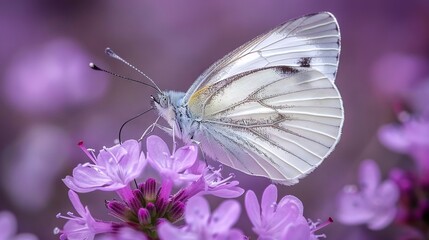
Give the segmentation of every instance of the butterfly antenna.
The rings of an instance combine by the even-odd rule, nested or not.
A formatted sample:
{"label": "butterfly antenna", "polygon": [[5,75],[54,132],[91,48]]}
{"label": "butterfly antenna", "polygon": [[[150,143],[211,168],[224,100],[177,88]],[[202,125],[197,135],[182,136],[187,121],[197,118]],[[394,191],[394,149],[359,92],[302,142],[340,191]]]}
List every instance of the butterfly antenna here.
{"label": "butterfly antenna", "polygon": [[148,86],[158,91],[158,88],[154,86],[143,82],[138,80],[133,79],[117,74],[101,68],[94,64],[95,63],[91,63],[93,62],[89,63],[89,67],[94,70],[104,72],[114,76],[117,77],[134,82],[147,86]]}
{"label": "butterfly antenna", "polygon": [[157,91],[161,93],[162,92],[160,89],[152,79],[143,72],[128,62],[126,61],[115,53],[112,49],[106,47],[105,52],[107,55],[120,61],[132,68],[138,72],[150,81],[155,87]]}
{"label": "butterfly antenna", "polygon": [[147,110],[129,119],[122,124],[119,130],[119,138],[118,138],[120,143],[122,144],[122,140],[121,135],[122,137],[122,131],[125,126],[125,125],[141,116],[154,109],[155,108],[151,108]]}

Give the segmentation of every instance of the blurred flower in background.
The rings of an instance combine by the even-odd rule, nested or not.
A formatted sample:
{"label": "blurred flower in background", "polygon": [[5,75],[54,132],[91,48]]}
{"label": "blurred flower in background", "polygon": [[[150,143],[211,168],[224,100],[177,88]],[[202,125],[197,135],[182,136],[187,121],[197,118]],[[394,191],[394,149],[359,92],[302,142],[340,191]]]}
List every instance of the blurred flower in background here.
{"label": "blurred flower in background", "polygon": [[29,127],[3,154],[1,164],[1,187],[6,190],[8,196],[13,204],[27,211],[37,211],[46,207],[55,191],[53,187],[57,184],[61,172],[67,168],[72,146],[74,145],[67,134],[62,128],[46,124],[40,124]]}
{"label": "blurred flower in background", "polygon": [[339,221],[345,224],[355,225],[362,224],[367,224],[369,228],[375,230],[382,229],[389,225],[395,218],[397,210],[396,205],[399,198],[399,190],[397,185],[389,179],[381,182],[381,174],[378,166],[376,162],[372,160],[366,160],[361,163],[359,170],[359,188],[353,185],[345,186],[343,190],[339,195],[338,208],[337,216]]}
{"label": "blurred flower in background", "polygon": [[25,113],[36,114],[51,114],[65,111],[71,107],[75,107],[95,100],[100,98],[106,90],[108,81],[104,80],[105,76],[89,71],[87,67],[91,58],[76,42],[70,39],[62,38],[58,38],[50,41],[36,48],[22,50],[10,61],[10,65],[4,77],[3,86],[3,96],[8,104],[15,109]]}

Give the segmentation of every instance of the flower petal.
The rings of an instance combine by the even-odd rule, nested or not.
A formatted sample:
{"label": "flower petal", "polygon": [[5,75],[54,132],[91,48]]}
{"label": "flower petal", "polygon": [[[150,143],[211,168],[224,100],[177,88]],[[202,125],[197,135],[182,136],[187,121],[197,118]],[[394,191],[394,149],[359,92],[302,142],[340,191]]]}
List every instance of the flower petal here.
{"label": "flower petal", "polygon": [[262,218],[267,218],[269,219],[274,212],[275,208],[275,206],[277,203],[277,188],[274,184],[270,184],[264,191],[262,197],[261,204],[262,214]]}
{"label": "flower petal", "polygon": [[374,216],[368,223],[368,228],[373,230],[377,230],[382,229],[389,225],[394,219],[396,215],[397,211],[398,210],[394,207],[387,209],[383,213],[379,213]]}
{"label": "flower petal", "polygon": [[184,171],[195,163],[197,156],[198,152],[198,148],[194,145],[188,145],[190,146],[185,146],[178,149],[174,154],[173,164],[173,168],[176,172],[180,172]]}
{"label": "flower petal", "polygon": [[79,164],[73,171],[73,177],[67,176],[63,181],[66,185],[66,186],[75,191],[82,193],[94,191],[100,187],[104,186],[108,186],[113,183],[111,179],[107,175],[95,168]]}
{"label": "flower petal", "polygon": [[186,222],[190,225],[197,226],[202,226],[206,225],[210,216],[210,208],[208,202],[202,197],[197,196],[190,198],[187,203],[185,209],[185,218]]}
{"label": "flower petal", "polygon": [[87,229],[83,228],[83,227],[80,223],[76,222],[78,221],[68,220],[64,226],[63,230],[66,235],[66,239],[71,240],[83,240],[81,239],[89,240],[93,240],[95,236],[95,233]]}
{"label": "flower petal", "polygon": [[376,191],[381,179],[380,171],[378,166],[376,162],[373,160],[365,160],[360,164],[359,173],[359,182],[360,188],[363,193],[368,196],[375,194],[375,190]]}
{"label": "flower petal", "polygon": [[73,206],[76,211],[80,216],[85,217],[87,214],[83,205],[80,200],[78,196],[74,191],[70,190],[68,192],[69,199]]}
{"label": "flower petal", "polygon": [[286,195],[280,200],[278,204],[278,208],[282,208],[283,206],[287,204],[292,203],[298,208],[300,216],[301,215],[303,215],[304,208],[303,204],[300,199],[292,195]]}
{"label": "flower petal", "polygon": [[397,185],[392,181],[390,180],[385,180],[379,187],[377,191],[377,199],[378,197],[383,206],[391,206],[395,205],[399,198],[399,189]]}
{"label": "flower petal", "polygon": [[384,126],[379,129],[378,134],[381,143],[382,143],[388,148],[396,152],[402,153],[406,153],[409,151],[410,145],[410,141],[404,135],[403,128],[398,125],[394,124],[390,124]]}
{"label": "flower petal", "polygon": [[261,226],[261,211],[259,203],[257,198],[255,194],[252,190],[248,190],[245,196],[245,206],[248,217],[254,226],[257,227]]}
{"label": "flower petal", "polygon": [[338,221],[344,224],[358,224],[365,223],[372,218],[374,213],[370,209],[369,205],[362,196],[357,190],[355,186],[346,186],[343,190],[338,197],[338,208],[337,217]]}
{"label": "flower petal", "polygon": [[198,236],[190,232],[185,232],[168,222],[164,222],[158,226],[158,234],[161,240],[168,240],[172,239],[183,240],[199,240]]}
{"label": "flower petal", "polygon": [[147,157],[148,161],[151,165],[153,167],[160,172],[163,168],[166,168],[171,160],[170,157],[171,155],[167,145],[161,138],[155,135],[152,135],[147,138],[146,144],[147,146]]}
{"label": "flower petal", "polygon": [[282,234],[282,238],[280,239],[290,240],[288,239],[311,240],[311,233],[310,228],[308,224],[302,216],[301,217],[301,218],[294,223],[288,225],[284,228],[284,232]]}
{"label": "flower petal", "polygon": [[233,200],[229,200],[222,202],[222,203],[212,214],[208,228],[209,227],[212,231],[214,233],[222,233],[227,231],[235,224],[239,217],[241,212],[241,208],[239,203],[237,201]]}

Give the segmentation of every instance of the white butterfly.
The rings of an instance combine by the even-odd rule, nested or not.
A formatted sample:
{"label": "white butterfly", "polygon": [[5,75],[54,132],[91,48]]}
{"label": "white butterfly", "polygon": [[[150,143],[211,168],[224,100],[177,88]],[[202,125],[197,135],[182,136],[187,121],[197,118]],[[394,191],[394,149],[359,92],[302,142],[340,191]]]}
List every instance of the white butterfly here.
{"label": "white butterfly", "polygon": [[201,143],[202,151],[211,158],[231,167],[251,175],[267,177],[281,184],[292,185],[317,167],[333,149],[339,140],[343,123],[344,113],[341,97],[334,83],[340,51],[340,33],[336,19],[331,13],[323,12],[302,17],[285,23],[263,35],[259,36],[230,53],[207,69],[195,82],[186,93],[170,91],[164,91],[152,100],[159,113],[169,124],[176,135],[188,143],[194,141]]}

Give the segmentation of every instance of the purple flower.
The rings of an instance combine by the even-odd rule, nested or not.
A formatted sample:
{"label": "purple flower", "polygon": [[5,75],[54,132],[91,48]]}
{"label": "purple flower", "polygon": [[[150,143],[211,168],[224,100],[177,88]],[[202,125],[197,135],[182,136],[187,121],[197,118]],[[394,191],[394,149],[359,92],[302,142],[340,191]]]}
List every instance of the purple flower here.
{"label": "purple flower", "polygon": [[144,155],[141,153],[139,143],[135,140],[128,140],[121,144],[116,145],[110,148],[103,148],[96,158],[93,153],[84,148],[82,144],[79,144],[83,150],[93,162],[93,164],[90,163],[80,164],[73,170],[73,177],[68,176],[62,181],[71,189],[80,193],[90,192],[95,190],[110,191],[119,190],[128,187],[128,184],[140,175],[145,166],[146,162]]}
{"label": "purple flower", "polygon": [[3,211],[1,212],[0,213],[0,240],[35,240],[39,239],[34,235],[29,233],[23,233],[16,235],[17,230],[17,221],[15,216],[11,213],[7,211]]}
{"label": "purple flower", "polygon": [[[260,206],[258,200],[254,192],[250,190],[246,193],[245,200],[245,205],[248,216],[253,225],[253,231],[258,234],[260,240],[265,239],[263,240],[273,239],[293,239],[308,240],[317,239],[319,236],[314,235],[313,233],[321,228],[314,224],[309,225],[303,215],[303,206],[301,201],[295,197],[290,195],[284,196],[277,204],[277,187],[271,183],[264,191]],[[326,225],[324,223],[322,227]]]}
{"label": "purple flower", "polygon": [[128,225],[132,226],[141,231],[151,238],[156,238],[157,234],[155,231],[158,224],[163,221],[175,222],[181,219],[184,211],[185,203],[188,199],[175,198],[171,196],[172,182],[170,181],[163,181],[160,187],[157,186],[155,179],[150,178],[145,182],[139,184],[137,189],[132,190],[131,194],[132,195],[122,201],[114,200],[110,201],[106,201],[106,207],[110,210],[110,214]]}
{"label": "purple flower", "polygon": [[[190,197],[196,195],[203,195],[207,194],[212,195],[219,197],[226,198],[235,198],[241,196],[244,192],[243,188],[238,187],[239,182],[235,180],[233,181],[229,181],[235,176],[231,173],[227,178],[223,178],[221,174],[222,166],[221,166],[216,171],[212,166],[207,166],[203,171],[202,176],[196,181],[191,184],[185,189]],[[202,169],[199,167],[194,165],[193,168],[198,169]],[[204,164],[199,162],[198,164]]]}
{"label": "purple flower", "polygon": [[60,238],[62,240],[68,239],[69,240],[80,240],[84,239],[88,240],[92,240],[96,234],[103,233],[107,233],[112,232],[113,228],[112,223],[96,221],[91,215],[88,208],[83,206],[77,194],[71,190],[69,190],[68,194],[71,202],[79,216],[77,216],[70,212],[69,211],[68,216],[57,215],[58,218],[68,219],[63,229],[55,228],[54,231],[55,234],[61,233]]}
{"label": "purple flower", "polygon": [[243,239],[244,237],[241,231],[232,227],[238,219],[241,211],[239,203],[233,200],[228,200],[224,202],[211,214],[208,202],[202,197],[195,197],[190,199],[186,205],[185,212],[185,216],[186,226],[179,228],[168,222],[164,222],[158,226],[158,233],[161,239],[168,239],[187,240],[196,239],[194,240],[203,239],[211,240],[232,239]]}
{"label": "purple flower", "polygon": [[394,151],[412,156],[416,163],[423,181],[429,181],[429,177],[427,173],[429,169],[429,121],[422,119],[415,119],[411,118],[403,123],[402,125],[392,124],[383,126],[379,131],[379,137],[381,142],[387,147]]}
{"label": "purple flower", "polygon": [[396,184],[390,180],[386,180],[381,183],[380,171],[374,160],[366,160],[361,163],[359,170],[359,189],[355,186],[346,186],[339,195],[338,202],[338,211],[337,216],[338,220],[344,224],[350,225],[367,224],[370,229],[376,230],[384,228],[392,222],[396,215],[397,211],[396,205],[399,198],[399,190]]}
{"label": "purple flower", "polygon": [[167,145],[160,137],[153,135],[147,138],[147,158],[150,165],[165,179],[169,179],[177,184],[180,184],[184,182],[189,182],[198,179],[200,175],[186,172],[186,170],[192,166],[195,162],[197,157],[198,152],[198,148],[194,145],[190,145],[186,146],[180,148],[171,155]]}

